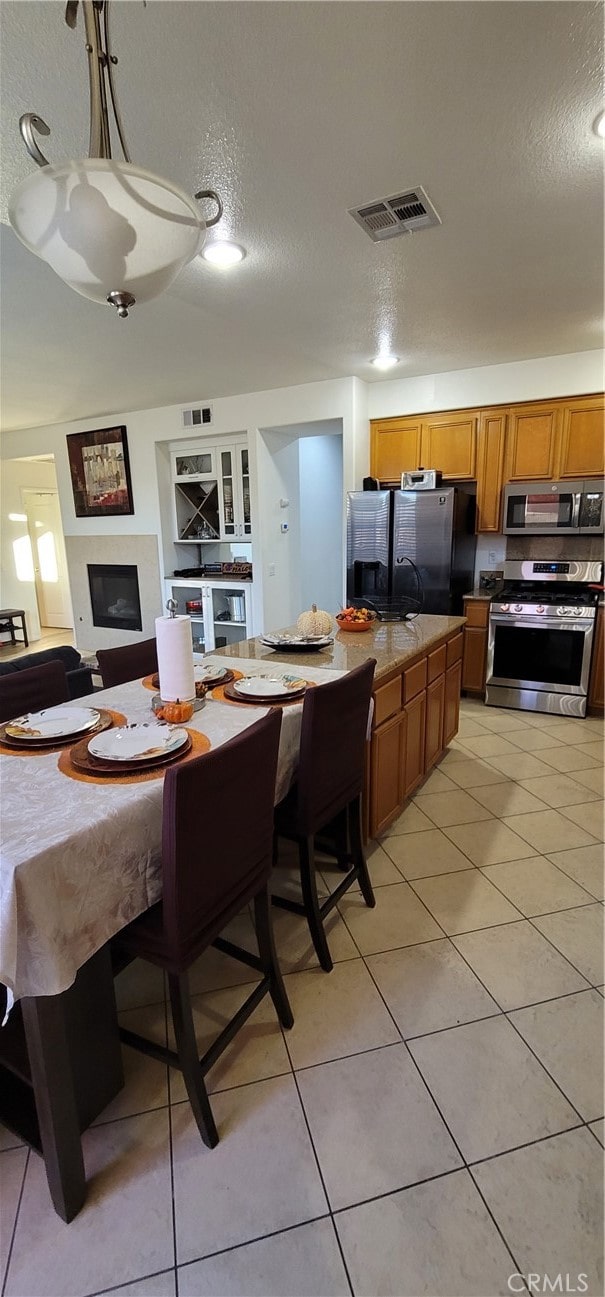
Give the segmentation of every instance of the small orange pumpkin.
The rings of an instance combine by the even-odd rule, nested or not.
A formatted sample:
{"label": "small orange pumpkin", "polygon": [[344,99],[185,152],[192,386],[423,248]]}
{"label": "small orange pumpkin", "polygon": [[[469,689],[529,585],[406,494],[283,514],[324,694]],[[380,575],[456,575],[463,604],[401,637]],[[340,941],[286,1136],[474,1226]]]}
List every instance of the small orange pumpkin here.
{"label": "small orange pumpkin", "polygon": [[178,698],[175,702],[166,702],[162,706],[156,713],[157,717],[170,723],[178,724],[185,722],[191,718],[194,712],[194,702],[186,701],[181,702]]}

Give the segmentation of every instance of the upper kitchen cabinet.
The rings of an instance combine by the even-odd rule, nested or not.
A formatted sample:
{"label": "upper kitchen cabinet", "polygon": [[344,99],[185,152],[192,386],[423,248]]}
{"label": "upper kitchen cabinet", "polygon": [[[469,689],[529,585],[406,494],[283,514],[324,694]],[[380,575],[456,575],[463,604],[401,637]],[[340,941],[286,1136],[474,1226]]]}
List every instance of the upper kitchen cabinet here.
{"label": "upper kitchen cabinet", "polygon": [[556,479],[570,479],[584,478],[592,476],[601,477],[605,476],[604,449],[604,423],[605,401],[602,394],[589,397],[575,399],[563,404],[559,455],[555,473]]}
{"label": "upper kitchen cabinet", "polygon": [[497,407],[491,410],[483,410],[480,415],[477,452],[477,532],[500,532],[501,493],[505,448],[505,440],[508,412],[507,408]]}
{"label": "upper kitchen cabinet", "polygon": [[466,411],[424,417],[422,424],[421,453],[423,467],[440,470],[444,479],[474,480],[476,475],[476,447],[478,416],[476,411]]}
{"label": "upper kitchen cabinet", "polygon": [[417,469],[421,463],[421,422],[419,418],[406,417],[372,421],[371,426],[370,474],[381,481],[399,482],[402,472]]}
{"label": "upper kitchen cabinet", "polygon": [[512,406],[510,410],[507,434],[507,450],[504,480],[508,482],[531,480],[552,480],[554,476],[562,413],[561,403],[557,401]]}

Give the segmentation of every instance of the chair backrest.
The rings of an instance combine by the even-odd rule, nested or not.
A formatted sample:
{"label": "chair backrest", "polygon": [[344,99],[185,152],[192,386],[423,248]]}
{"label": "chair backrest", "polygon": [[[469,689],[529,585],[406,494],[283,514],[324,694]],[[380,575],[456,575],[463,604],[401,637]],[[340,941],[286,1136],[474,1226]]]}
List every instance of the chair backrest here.
{"label": "chair backrest", "polygon": [[216,750],[166,771],[164,786],[162,851],[164,943],[168,956],[178,962],[195,956],[222,926],[219,918],[230,911],[234,913],[263,886],[272,869],[273,821],[276,774],[282,711],[273,708],[268,715]]}
{"label": "chair backrest", "polygon": [[36,711],[66,702],[69,696],[66,672],[63,663],[57,660],[40,665],[26,670],[22,670],[0,678],[0,722],[5,722],[24,713]]}
{"label": "chair backrest", "polygon": [[98,650],[96,654],[104,689],[108,688],[158,672],[158,667],[156,638],[113,649]]}
{"label": "chair backrest", "polygon": [[304,700],[299,761],[296,788],[296,815],[298,832],[311,835],[332,819],[361,792],[364,776],[366,739],[375,660],[371,659],[340,679],[307,691]]}

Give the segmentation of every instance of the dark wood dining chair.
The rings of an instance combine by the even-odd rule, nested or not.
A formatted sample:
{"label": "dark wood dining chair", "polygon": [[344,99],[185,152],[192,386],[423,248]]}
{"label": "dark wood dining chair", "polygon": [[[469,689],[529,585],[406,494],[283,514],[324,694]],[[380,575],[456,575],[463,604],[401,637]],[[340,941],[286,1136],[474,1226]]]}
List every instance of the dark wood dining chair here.
{"label": "dark wood dining chair", "polygon": [[97,650],[96,655],[104,689],[108,688],[158,672],[156,637],[147,640],[117,648]]}
{"label": "dark wood dining chair", "polygon": [[[370,660],[341,679],[307,691],[303,709],[299,763],[296,781],[285,798],[275,809],[275,863],[279,864],[279,837],[298,843],[302,901],[273,894],[273,904],[306,917],[316,953],[322,968],[329,972],[333,967],[323,921],[347,890],[357,881],[367,906],[374,907],[375,901],[364,853],[361,823],[361,798],[364,775],[367,729],[375,660]],[[340,866],[348,872],[329,897],[320,903],[317,890],[315,862],[315,846],[336,857]]]}
{"label": "dark wood dining chair", "polygon": [[37,711],[67,702],[69,695],[66,672],[63,663],[57,660],[0,677],[0,722],[5,722],[27,712]]}
{"label": "dark wood dining chair", "polygon": [[[205,1145],[213,1148],[219,1139],[203,1078],[265,995],[269,992],[282,1026],[291,1028],[293,1019],[276,956],[273,937],[269,885],[272,863],[273,813],[281,715],[276,709],[223,746],[190,762],[166,770],[164,787],[162,853],[163,898],[116,937],[117,953],[143,958],[167,971],[177,1052],[164,1048],[128,1030],[120,1029],[122,1041],[182,1070],[193,1113]],[[262,978],[205,1054],[198,1057],[188,979],[188,968],[210,944],[261,973]],[[219,935],[229,922],[249,901],[253,901],[259,955],[255,955]]]}

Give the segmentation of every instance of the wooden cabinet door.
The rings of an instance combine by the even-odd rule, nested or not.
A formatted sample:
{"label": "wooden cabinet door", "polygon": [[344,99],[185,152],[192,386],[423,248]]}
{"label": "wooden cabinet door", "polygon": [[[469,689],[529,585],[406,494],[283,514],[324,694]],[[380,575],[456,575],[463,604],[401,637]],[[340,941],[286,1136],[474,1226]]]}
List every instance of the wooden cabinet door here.
{"label": "wooden cabinet door", "polygon": [[481,411],[478,433],[477,460],[477,532],[500,532],[502,488],[504,469],[505,439],[508,412],[505,408]]}
{"label": "wooden cabinet door", "polygon": [[370,469],[371,475],[381,481],[396,481],[399,486],[402,471],[415,470],[420,465],[421,436],[421,419],[405,417],[371,422],[371,438]]}
{"label": "wooden cabinet door", "polygon": [[406,719],[406,712],[402,712],[374,732],[371,746],[370,835],[375,836],[386,827],[400,807],[404,798],[403,789]]}
{"label": "wooden cabinet door", "polygon": [[423,419],[421,451],[423,467],[440,469],[445,479],[474,480],[476,471],[476,458],[477,412],[467,411],[436,415]]}
{"label": "wooden cabinet door", "polygon": [[404,709],[406,720],[405,743],[404,780],[403,796],[406,800],[420,783],[424,774],[426,698],[426,690],[414,698]]}
{"label": "wooden cabinet door", "polygon": [[601,606],[597,613],[597,621],[589,684],[588,706],[603,709],[605,705],[604,662],[604,623],[605,611]]}
{"label": "wooden cabinet door", "polygon": [[462,674],[462,662],[458,661],[447,670],[445,677],[445,693],[443,739],[444,748],[453,739],[458,731]]}
{"label": "wooden cabinet door", "polygon": [[427,687],[426,696],[425,756],[425,769],[429,770],[437,759],[443,749],[443,730],[445,695],[445,674],[441,674]]}
{"label": "wooden cabinet door", "polygon": [[507,439],[506,481],[541,480],[553,480],[555,473],[556,459],[562,410],[559,403],[550,402],[512,407],[510,411]]}
{"label": "wooden cabinet door", "polygon": [[486,629],[464,627],[464,641],[461,688],[470,692],[483,693],[485,688],[486,672],[486,660],[488,633]]}
{"label": "wooden cabinet door", "polygon": [[592,476],[603,477],[605,473],[604,450],[604,424],[605,402],[602,395],[563,402],[561,437],[559,459],[556,475],[562,479],[569,478],[574,479]]}

